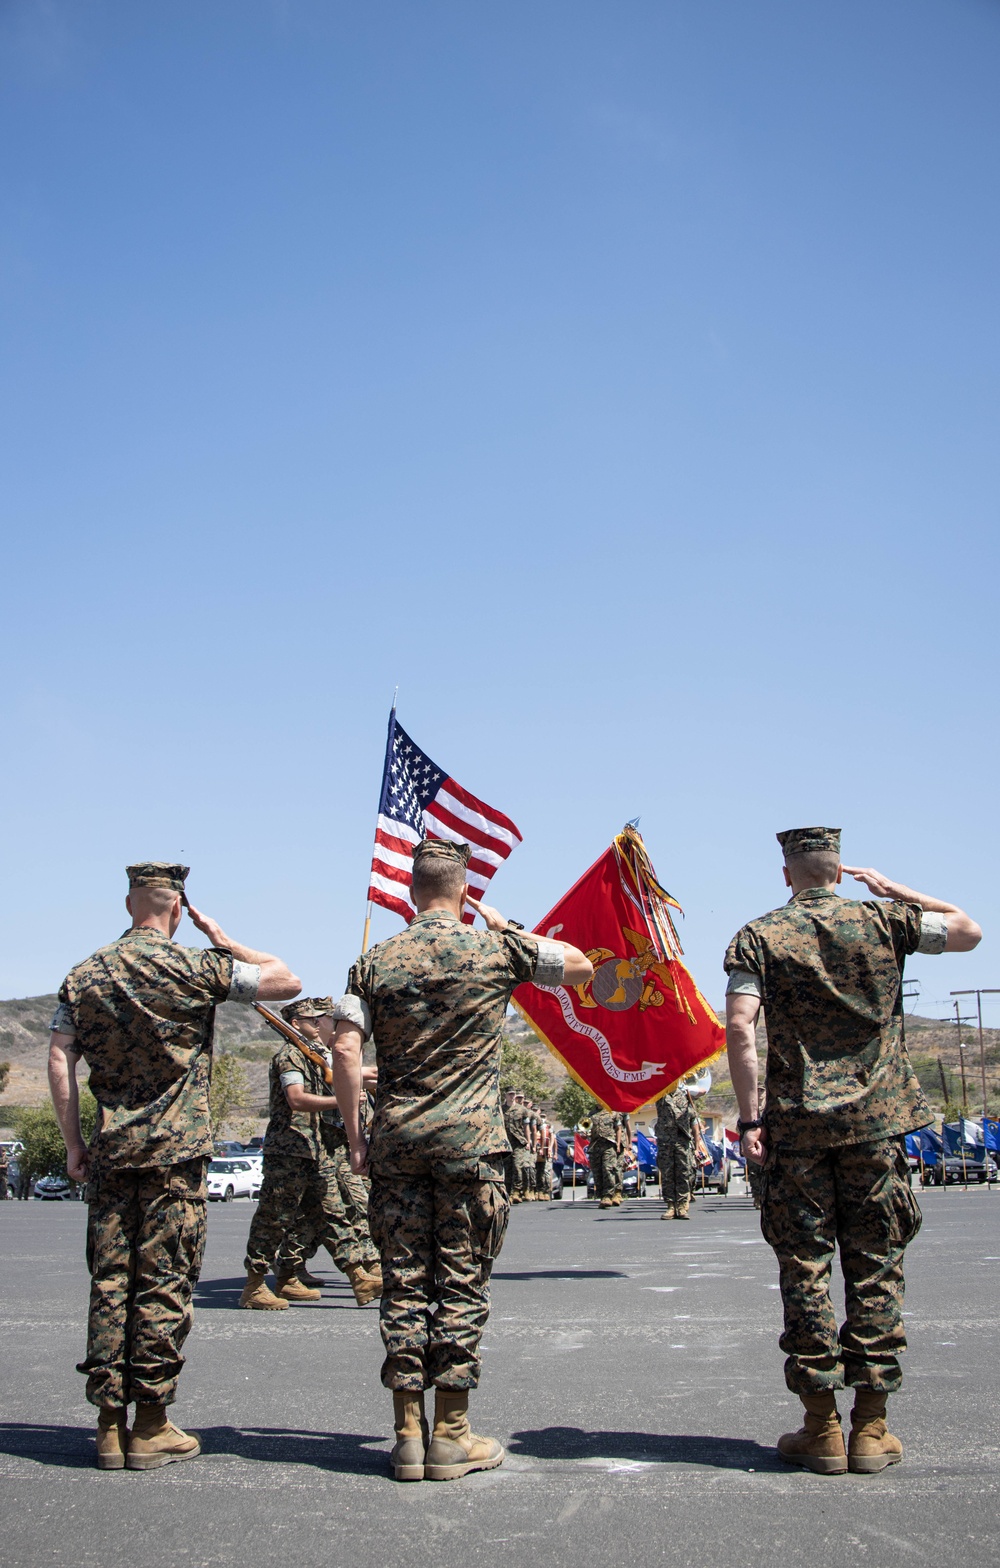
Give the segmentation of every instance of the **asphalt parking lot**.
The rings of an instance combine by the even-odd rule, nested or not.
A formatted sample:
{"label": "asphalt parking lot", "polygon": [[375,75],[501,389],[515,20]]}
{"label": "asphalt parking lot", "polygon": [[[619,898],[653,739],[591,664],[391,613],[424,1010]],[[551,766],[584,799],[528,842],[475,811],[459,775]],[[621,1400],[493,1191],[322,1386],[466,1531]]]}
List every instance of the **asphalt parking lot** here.
{"label": "asphalt parking lot", "polygon": [[474,1426],[504,1440],[509,1455],[502,1469],[454,1483],[398,1485],[385,1478],[392,1402],[381,1386],[377,1309],[359,1310],[333,1270],[321,1303],[271,1315],[237,1310],[250,1203],[211,1206],[206,1264],[176,1417],[203,1437],[203,1458],[150,1473],[101,1473],[92,1468],[92,1415],[73,1365],[83,1354],[87,1283],[83,1260],[83,1204],[0,1204],[4,1406],[0,1423],[0,1470],[6,1502],[0,1524],[0,1558],[9,1568],[233,1565],[272,1560],[291,1565],[458,1565],[537,1561],[550,1568],[644,1561],[699,1565],[767,1557],[781,1565],[904,1564],[987,1561],[994,1553],[998,1471],[996,1302],[1000,1273],[1000,1191],[922,1193],[925,1224],[909,1254],[907,1392],[892,1404],[893,1426],[907,1447],[904,1465],[877,1476],[823,1478],[785,1468],[772,1449],[777,1434],[798,1424],[799,1405],[783,1387],[775,1264],[744,1196],[698,1201],[690,1224],[661,1224],[655,1200],[600,1214],[592,1203],[516,1209],[496,1274],[483,1384],[473,1406]]}

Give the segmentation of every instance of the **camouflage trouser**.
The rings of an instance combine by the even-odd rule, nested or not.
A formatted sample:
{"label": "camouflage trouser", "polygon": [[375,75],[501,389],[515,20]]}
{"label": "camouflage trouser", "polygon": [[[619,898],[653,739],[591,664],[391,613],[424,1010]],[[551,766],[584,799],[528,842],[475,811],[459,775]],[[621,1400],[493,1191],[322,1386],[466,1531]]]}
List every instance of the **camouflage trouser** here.
{"label": "camouflage trouser", "polygon": [[517,1183],[516,1164],[513,1149],[503,1156],[503,1176],[505,1187],[509,1197],[513,1194]]}
{"label": "camouflage trouser", "polygon": [[[920,1227],[921,1214],[909,1186],[902,1138],[799,1154],[775,1148],[764,1167],[761,1223],[763,1234],[778,1256],[785,1327],[779,1343],[786,1353],[785,1374],[787,1386],[798,1395],[855,1385],[891,1394],[901,1386],[898,1355],[907,1347],[902,1318],[904,1249]],[[834,1254],[838,1245],[845,1286],[846,1321],[838,1333],[829,1287]]]}
{"label": "camouflage trouser", "polygon": [[476,1388],[481,1368],[479,1345],[489,1313],[489,1282],[493,1261],[500,1252],[511,1206],[502,1179],[502,1155],[475,1161],[465,1174],[435,1174],[434,1169],[423,1175],[373,1176],[369,1204],[370,1231],[380,1251],[383,1282],[379,1322],[386,1353],[381,1373],[383,1386],[393,1389],[421,1390],[432,1385],[453,1391]]}
{"label": "camouflage trouser", "polygon": [[694,1183],[694,1157],[693,1146],[690,1140],[673,1139],[661,1136],[657,1145],[657,1163],[661,1181],[661,1195],[665,1203],[671,1207],[682,1206],[689,1202]]}
{"label": "camouflage trouser", "polygon": [[513,1155],[515,1187],[523,1196],[528,1194],[532,1189],[534,1166],[534,1157],[527,1147],[514,1147]]}
{"label": "camouflage trouser", "polygon": [[0,1172],[0,1202],[8,1199],[8,1174],[6,1168]]}
{"label": "camouflage trouser", "polygon": [[173,1402],[184,1358],[181,1351],[193,1320],[192,1298],[204,1255],[207,1204],[206,1159],[200,1158],[164,1168],[93,1170],[87,1189],[89,1209],[86,1251],[91,1284],[86,1360],[77,1369],[87,1375],[87,1398],[96,1406],[124,1407],[131,1401],[164,1405]]}
{"label": "camouflage trouser", "polygon": [[303,1203],[297,1220],[283,1240],[278,1257],[278,1266],[282,1272],[295,1272],[299,1265],[313,1257],[321,1244],[326,1243],[337,1265],[343,1269],[355,1263],[371,1264],[378,1254],[370,1236],[367,1217],[368,1189],[365,1180],[351,1171],[348,1144],[345,1140],[325,1140],[325,1148],[332,1175],[328,1173],[325,1209],[336,1208],[353,1237],[353,1249],[345,1242],[336,1253],[326,1239],[330,1225],[323,1207],[311,1196]]}
{"label": "camouflage trouser", "polygon": [[535,1161],[535,1171],[534,1184],[536,1192],[547,1199],[551,1197],[552,1187],[552,1160]]}
{"label": "camouflage trouser", "polygon": [[595,1197],[599,1199],[613,1197],[619,1188],[617,1169],[619,1156],[614,1143],[606,1139],[591,1138],[588,1150],[588,1158],[594,1178],[594,1187]]}
{"label": "camouflage trouser", "polygon": [[752,1198],[759,1203],[762,1191],[763,1172],[761,1165],[754,1161],[746,1160],[746,1178],[748,1190]]}
{"label": "camouflage trouser", "polygon": [[248,1271],[267,1272],[279,1257],[281,1270],[294,1273],[304,1260],[305,1239],[315,1231],[342,1273],[365,1257],[346,1215],[335,1168],[325,1152],[318,1161],[307,1155],[300,1157],[275,1152],[269,1157],[265,1151],[263,1181],[257,1208],[250,1227],[245,1264]]}

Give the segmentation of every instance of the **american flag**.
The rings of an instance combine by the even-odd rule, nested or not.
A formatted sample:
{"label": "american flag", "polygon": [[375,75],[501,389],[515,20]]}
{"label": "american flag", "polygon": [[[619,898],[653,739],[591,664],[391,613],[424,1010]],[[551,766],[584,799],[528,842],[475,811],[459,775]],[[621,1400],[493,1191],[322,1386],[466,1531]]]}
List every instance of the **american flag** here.
{"label": "american flag", "polygon": [[[425,836],[470,844],[472,851],[466,878],[475,896],[480,899],[495,871],[523,836],[511,820],[464,789],[424,754],[397,722],[394,708],[390,720],[368,900],[410,919],[415,912],[409,900],[413,847]],[[476,917],[470,908],[463,918],[470,923]]]}

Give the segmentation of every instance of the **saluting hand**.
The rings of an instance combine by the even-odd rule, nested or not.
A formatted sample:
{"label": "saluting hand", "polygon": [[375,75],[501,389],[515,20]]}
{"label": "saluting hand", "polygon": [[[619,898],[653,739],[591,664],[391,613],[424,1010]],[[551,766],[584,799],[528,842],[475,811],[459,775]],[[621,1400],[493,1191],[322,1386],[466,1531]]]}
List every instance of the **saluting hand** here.
{"label": "saluting hand", "polygon": [[842,869],[844,873],[865,884],[871,893],[877,897],[890,898],[898,896],[898,885],[892,882],[882,874],[871,868],[850,867],[845,865]]}
{"label": "saluting hand", "polygon": [[218,923],[202,913],[189,903],[186,907],[192,922],[198,930],[208,937],[213,947],[229,947],[229,940]]}
{"label": "saluting hand", "polygon": [[493,931],[499,931],[506,930],[509,922],[493,907],[481,902],[469,894],[466,894],[466,902],[483,918],[487,928]]}

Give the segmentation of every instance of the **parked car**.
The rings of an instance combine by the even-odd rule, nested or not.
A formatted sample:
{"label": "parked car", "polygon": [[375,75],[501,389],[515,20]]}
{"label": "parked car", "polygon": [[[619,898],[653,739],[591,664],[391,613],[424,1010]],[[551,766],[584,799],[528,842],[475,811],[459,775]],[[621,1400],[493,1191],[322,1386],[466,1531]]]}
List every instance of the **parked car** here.
{"label": "parked car", "polygon": [[997,1181],[997,1167],[992,1158],[986,1159],[982,1156],[966,1155],[965,1159],[958,1155],[945,1155],[944,1160],[944,1174],[942,1174],[942,1157],[938,1156],[937,1162],[932,1165],[924,1164],[921,1179],[921,1185],[963,1184],[969,1182],[983,1183]]}
{"label": "parked car", "polygon": [[[646,1197],[646,1178],[644,1173],[638,1166],[625,1170],[623,1177],[622,1188],[623,1197]],[[595,1185],[593,1173],[588,1171],[587,1176],[587,1187],[588,1197],[593,1197],[595,1192]]]}
{"label": "parked car", "polygon": [[216,1140],[213,1146],[214,1155],[218,1157],[235,1157],[242,1156],[245,1152],[243,1144],[239,1142]]}
{"label": "parked car", "polygon": [[49,1174],[35,1181],[34,1198],[45,1201],[76,1201],[79,1195],[75,1184],[64,1175]]}
{"label": "parked car", "polygon": [[712,1165],[699,1166],[696,1171],[695,1182],[695,1191],[713,1190],[723,1195],[728,1193],[733,1164],[721,1146],[706,1138],[705,1143],[712,1160]]}
{"label": "parked car", "polygon": [[213,1158],[209,1163],[207,1180],[209,1201],[231,1202],[237,1197],[247,1197],[254,1199],[258,1198],[262,1180],[262,1172],[256,1161],[243,1158]]}

